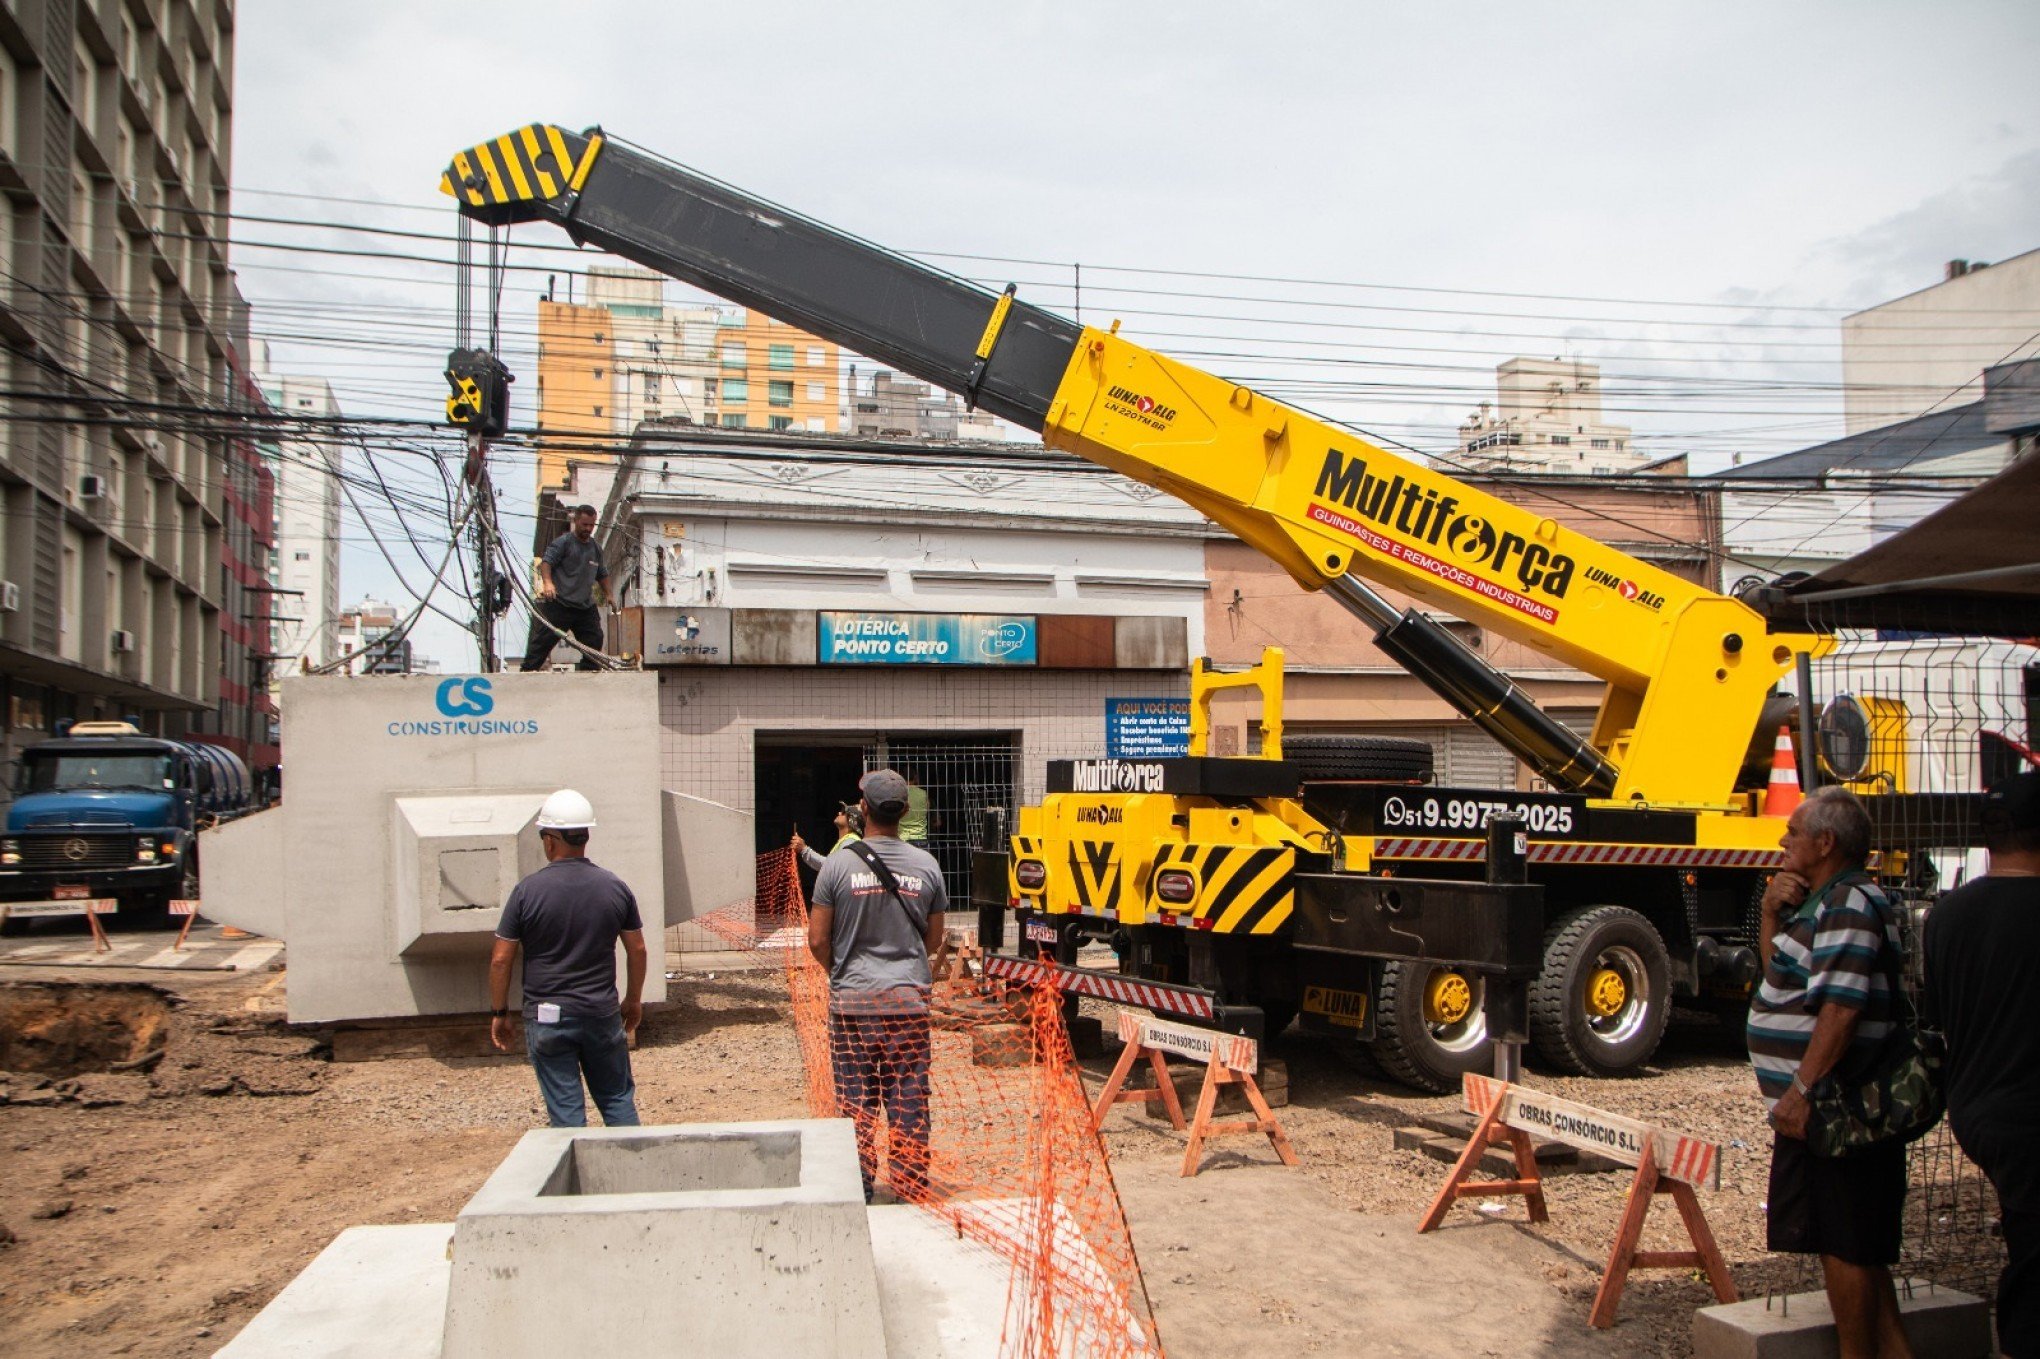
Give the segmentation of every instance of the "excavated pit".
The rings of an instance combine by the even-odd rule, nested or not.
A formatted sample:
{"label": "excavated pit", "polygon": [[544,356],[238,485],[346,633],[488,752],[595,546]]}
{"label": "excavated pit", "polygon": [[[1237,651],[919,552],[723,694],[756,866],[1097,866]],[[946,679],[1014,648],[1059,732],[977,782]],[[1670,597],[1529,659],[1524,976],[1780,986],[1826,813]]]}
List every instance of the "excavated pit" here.
{"label": "excavated pit", "polygon": [[78,986],[28,983],[0,985],[0,1071],[26,1072],[55,1077],[128,1069],[165,1045],[171,1024],[172,1001],[158,989],[137,983]]}

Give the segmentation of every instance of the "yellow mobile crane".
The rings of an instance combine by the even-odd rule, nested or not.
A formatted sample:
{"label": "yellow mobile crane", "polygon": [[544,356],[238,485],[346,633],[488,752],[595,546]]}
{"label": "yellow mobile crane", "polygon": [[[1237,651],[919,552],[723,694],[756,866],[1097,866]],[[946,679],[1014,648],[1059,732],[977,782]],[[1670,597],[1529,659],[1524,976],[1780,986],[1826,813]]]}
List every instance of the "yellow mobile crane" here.
{"label": "yellow mobile crane", "polygon": [[[1237,1029],[1280,1028],[1300,1009],[1306,1023],[1367,1045],[1394,1076],[1436,1090],[1490,1061],[1490,1024],[1573,1071],[1616,1074],[1644,1062],[1658,1043],[1674,996],[1742,998],[1754,973],[1755,906],[1782,824],[1760,816],[1757,798],[1780,715],[1775,691],[1799,654],[1822,654],[1827,638],[1771,633],[1752,609],[1263,395],[1153,351],[1118,333],[1078,324],[841,233],[604,135],[535,123],[456,154],[441,183],[466,216],[495,225],[547,220],[570,236],[759,310],[947,389],[1077,455],[1178,496],[1282,566],[1304,589],[1325,591],[1373,631],[1375,643],[1513,752],[1555,792],[1428,787],[1428,759],[1391,743],[1283,743],[1279,653],[1243,676],[1195,668],[1191,755],[1177,760],[1058,762],[1043,806],[1023,810],[1009,852],[980,862],[981,935],[996,947],[1017,911],[1027,956],[993,958],[994,970],[1139,1002]],[[1421,611],[1396,609],[1377,589],[1389,588],[1545,652],[1607,682],[1591,734],[1571,732]],[[1247,683],[1263,693],[1264,751],[1252,758],[1212,758],[1205,740],[1212,692]],[[1071,966],[1084,936],[1115,943],[1119,973],[1088,973]],[[1499,881],[1461,881],[1470,862]]]}

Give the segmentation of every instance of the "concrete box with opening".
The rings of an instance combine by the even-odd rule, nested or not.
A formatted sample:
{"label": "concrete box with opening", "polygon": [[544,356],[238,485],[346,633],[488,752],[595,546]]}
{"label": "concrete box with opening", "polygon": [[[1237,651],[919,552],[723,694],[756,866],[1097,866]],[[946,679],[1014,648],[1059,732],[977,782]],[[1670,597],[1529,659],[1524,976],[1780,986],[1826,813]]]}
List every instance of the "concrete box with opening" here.
{"label": "concrete box with opening", "polygon": [[[203,915],[286,941],[290,953],[289,1015],[293,1022],[327,1022],[425,1015],[475,1014],[488,1009],[487,959],[502,904],[515,882],[544,863],[534,817],[548,792],[570,786],[589,797],[598,816],[588,855],[629,883],[639,902],[650,956],[644,1000],[665,999],[664,925],[672,909],[748,897],[753,867],[748,842],[725,854],[715,837],[689,832],[687,817],[661,791],[656,677],[646,672],[458,675],[296,677],[281,685],[287,793],[279,806],[205,834]],[[668,903],[667,845],[687,845],[686,902]]]}
{"label": "concrete box with opening", "polygon": [[456,1220],[444,1342],[444,1359],[500,1359],[503,1355],[621,1352],[642,1349],[652,1336],[680,1351],[731,1358],[885,1356],[886,1341],[851,1123],[842,1119],[607,1129],[551,1129],[527,1133]]}

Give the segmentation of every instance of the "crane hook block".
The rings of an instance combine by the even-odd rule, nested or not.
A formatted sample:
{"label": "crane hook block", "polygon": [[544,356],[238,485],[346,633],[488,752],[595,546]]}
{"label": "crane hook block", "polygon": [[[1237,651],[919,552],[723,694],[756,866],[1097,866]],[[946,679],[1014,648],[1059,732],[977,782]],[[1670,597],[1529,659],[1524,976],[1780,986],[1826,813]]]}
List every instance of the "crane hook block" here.
{"label": "crane hook block", "polygon": [[455,349],[449,353],[445,375],[452,392],[445,403],[448,422],[489,439],[499,437],[507,431],[509,422],[509,384],[515,379],[505,365],[491,352],[481,349]]}

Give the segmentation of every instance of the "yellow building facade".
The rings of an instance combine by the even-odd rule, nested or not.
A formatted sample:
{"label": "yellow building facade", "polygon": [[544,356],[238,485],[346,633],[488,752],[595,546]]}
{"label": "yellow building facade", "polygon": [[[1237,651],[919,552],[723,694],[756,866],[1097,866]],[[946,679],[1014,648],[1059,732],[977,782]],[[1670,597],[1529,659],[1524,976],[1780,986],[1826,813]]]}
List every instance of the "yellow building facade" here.
{"label": "yellow building facade", "polygon": [[616,414],[613,410],[614,326],[606,308],[542,300],[538,303],[537,484],[541,491],[563,487],[567,480],[567,462],[595,441],[609,439],[615,432]]}

